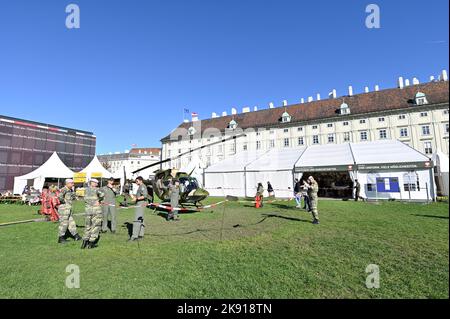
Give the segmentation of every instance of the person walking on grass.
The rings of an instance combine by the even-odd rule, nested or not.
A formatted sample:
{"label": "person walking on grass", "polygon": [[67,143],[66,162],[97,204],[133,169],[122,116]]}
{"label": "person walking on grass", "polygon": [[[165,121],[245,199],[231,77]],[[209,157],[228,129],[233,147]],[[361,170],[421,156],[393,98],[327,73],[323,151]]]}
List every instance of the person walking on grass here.
{"label": "person walking on grass", "polygon": [[301,208],[302,190],[302,186],[301,182],[297,179],[295,179],[294,192],[294,198],[296,202],[296,208]]}
{"label": "person walking on grass", "polygon": [[317,182],[312,176],[309,176],[307,180],[304,184],[305,189],[307,189],[308,194],[310,202],[311,212],[313,216],[313,224],[319,224],[318,203],[318,196],[319,186]]}
{"label": "person walking on grass", "polygon": [[74,181],[71,179],[66,179],[65,185],[61,190],[58,196],[59,202],[61,203],[58,209],[59,214],[60,218],[60,222],[58,230],[59,240],[58,238],[58,243],[67,243],[66,235],[67,229],[76,241],[83,239],[78,233],[76,224],[73,217],[73,213],[72,208],[73,202],[76,198],[76,195],[74,191]]}

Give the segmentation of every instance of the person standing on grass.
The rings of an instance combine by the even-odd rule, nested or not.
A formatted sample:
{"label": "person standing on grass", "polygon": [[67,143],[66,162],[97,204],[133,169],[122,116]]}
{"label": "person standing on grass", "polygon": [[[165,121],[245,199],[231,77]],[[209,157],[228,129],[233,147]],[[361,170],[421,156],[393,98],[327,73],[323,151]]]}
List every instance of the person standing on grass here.
{"label": "person standing on grass", "polygon": [[361,186],[358,180],[359,179],[355,179],[355,184],[354,188],[355,192],[355,196],[354,200],[357,201],[360,199],[364,201],[365,200],[361,195],[360,197]]}
{"label": "person standing on grass", "polygon": [[171,184],[169,188],[170,192],[170,201],[171,209],[168,213],[167,220],[179,220],[177,207],[178,208],[179,207],[180,193],[180,182],[176,179],[173,184]]}
{"label": "person standing on grass", "polygon": [[58,197],[59,196],[59,192],[57,186],[54,185],[50,187],[49,197],[50,211],[50,220],[53,222],[59,221],[58,208],[60,204]]}
{"label": "person standing on grass", "polygon": [[138,188],[135,195],[132,195],[132,199],[136,201],[135,217],[133,223],[133,229],[131,238],[128,240],[131,242],[136,241],[143,238],[145,233],[144,214],[144,210],[146,206],[147,208],[148,203],[147,198],[148,200],[148,193],[147,188],[142,177],[138,176],[135,181],[138,186]]}
{"label": "person standing on grass", "polygon": [[296,208],[301,208],[302,189],[302,186],[299,180],[297,179],[295,179],[294,192],[294,196],[297,206],[296,204]]}
{"label": "person standing on grass", "polygon": [[102,190],[105,195],[102,208],[103,212],[102,233],[106,233],[108,229],[108,219],[112,220],[111,221],[111,232],[114,234],[116,231],[117,222],[116,215],[116,198],[117,194],[113,187],[114,178],[109,178],[106,186],[104,186]]}
{"label": "person standing on grass", "polygon": [[101,204],[105,196],[104,192],[97,187],[99,183],[97,179],[91,179],[89,184],[89,186],[86,190],[84,198],[86,206],[85,207],[86,216],[85,223],[85,232],[83,236],[83,242],[81,246],[81,250],[86,248],[91,249],[96,247],[96,245],[100,238],[99,234],[102,226],[103,216],[102,208]]}
{"label": "person standing on grass", "polygon": [[256,197],[259,198],[260,203],[260,207],[263,207],[263,202],[264,188],[262,184],[263,183],[258,183],[257,188],[257,190]]}
{"label": "person standing on grass", "polygon": [[313,217],[313,224],[319,224],[318,207],[318,196],[319,186],[318,184],[312,176],[309,176],[307,182],[305,182],[304,187],[307,189],[309,198],[310,200],[311,210]]}
{"label": "person standing on grass", "polygon": [[76,224],[73,218],[73,213],[72,209],[73,201],[76,200],[76,195],[74,191],[74,181],[71,179],[65,179],[65,186],[61,190],[58,196],[58,199],[61,204],[58,210],[60,217],[60,224],[58,230],[59,240],[58,238],[58,243],[66,243],[66,233],[68,229],[69,231],[76,241],[83,239],[78,233]]}
{"label": "person standing on grass", "polygon": [[268,196],[270,196],[268,197],[274,196],[274,190],[269,180],[267,183]]}

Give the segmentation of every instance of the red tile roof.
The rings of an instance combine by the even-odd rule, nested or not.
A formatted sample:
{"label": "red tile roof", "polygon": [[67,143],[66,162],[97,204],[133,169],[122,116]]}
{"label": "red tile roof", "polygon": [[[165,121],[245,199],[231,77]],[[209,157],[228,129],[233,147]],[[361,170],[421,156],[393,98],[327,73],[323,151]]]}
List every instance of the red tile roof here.
{"label": "red tile roof", "polygon": [[145,154],[146,151],[148,153],[146,154],[160,155],[161,151],[161,149],[159,148],[132,148],[130,151],[131,154]]}
{"label": "red tile roof", "polygon": [[[421,92],[425,93],[429,104],[449,103],[449,81],[440,81],[416,85],[406,87],[402,89],[396,88],[377,91],[350,96],[345,96],[333,99],[328,99],[287,106],[286,109],[291,116],[291,123],[326,119],[336,117],[341,104],[345,101],[350,107],[351,115],[365,114],[367,113],[410,108],[414,106],[414,101],[416,93]],[[227,128],[230,121],[234,118],[240,128],[242,129],[273,126],[281,124],[280,119],[285,107],[279,107],[271,109],[266,109],[252,112],[202,120],[201,125],[202,132],[207,129],[216,128],[222,131]],[[192,122],[180,124],[178,128],[183,128],[187,129],[192,126]],[[167,140],[170,135],[162,139],[162,141]],[[342,118],[347,117],[343,114]]]}

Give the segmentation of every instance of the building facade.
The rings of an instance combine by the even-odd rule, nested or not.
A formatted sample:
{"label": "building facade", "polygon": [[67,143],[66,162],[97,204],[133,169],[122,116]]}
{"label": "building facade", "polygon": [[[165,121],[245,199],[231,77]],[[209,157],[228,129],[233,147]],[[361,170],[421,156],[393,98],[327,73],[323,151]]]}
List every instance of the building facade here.
{"label": "building facade", "polygon": [[[210,119],[199,121],[195,119],[191,122],[184,122],[169,135],[162,139],[162,159],[173,159],[165,163],[163,167],[182,167],[192,160],[193,150],[197,153],[206,167],[244,150],[268,150],[272,148],[285,148],[315,145],[395,139],[404,142],[420,152],[430,156],[439,150],[449,155],[449,86],[445,72],[439,80],[421,84],[405,85],[400,77],[398,87],[393,89],[369,91],[362,94],[353,95],[353,89],[349,86],[349,95],[335,98],[335,92],[330,93],[329,99],[315,100],[309,98],[307,103],[289,105],[284,101],[284,106],[275,108],[271,103],[269,109],[250,112],[249,108],[243,108],[243,113],[238,114],[234,108],[229,116],[224,111],[220,117],[213,113]],[[238,136],[233,140],[232,136]]]}
{"label": "building facade", "polygon": [[49,124],[39,123],[0,115],[0,192],[13,189],[14,177],[26,174],[41,166],[56,151],[63,162],[71,169],[75,171],[79,171],[85,167],[92,159],[95,155],[96,147],[96,137],[90,132],[56,126]]}
{"label": "building facade", "polygon": [[[99,161],[112,173],[116,176],[122,176],[124,168],[128,179],[132,176],[132,172],[148,165],[154,164],[160,161],[161,153],[161,148],[134,148],[129,151],[122,153],[107,154],[98,156]],[[161,167],[157,165],[138,173],[144,178],[148,178],[153,175],[154,171]]]}

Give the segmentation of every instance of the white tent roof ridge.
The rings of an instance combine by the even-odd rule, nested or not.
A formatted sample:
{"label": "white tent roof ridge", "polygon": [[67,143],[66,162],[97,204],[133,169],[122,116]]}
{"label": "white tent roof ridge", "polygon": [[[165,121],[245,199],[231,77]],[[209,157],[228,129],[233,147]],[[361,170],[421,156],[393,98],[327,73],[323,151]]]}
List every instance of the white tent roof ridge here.
{"label": "white tent roof ridge", "polygon": [[113,177],[113,174],[106,169],[100,162],[97,156],[94,156],[94,157],[91,161],[84,169],[79,172],[81,173],[85,173],[89,175],[93,173],[101,173],[103,178],[106,178]]}
{"label": "white tent roof ridge", "polygon": [[[46,175],[45,177],[60,178],[67,178],[72,177],[74,173],[71,169],[67,167],[57,154],[57,152],[53,152],[49,159],[45,162],[39,167],[27,174],[19,176],[15,178],[22,179],[34,179],[34,178]],[[48,174],[43,174],[41,173],[48,172]]]}

